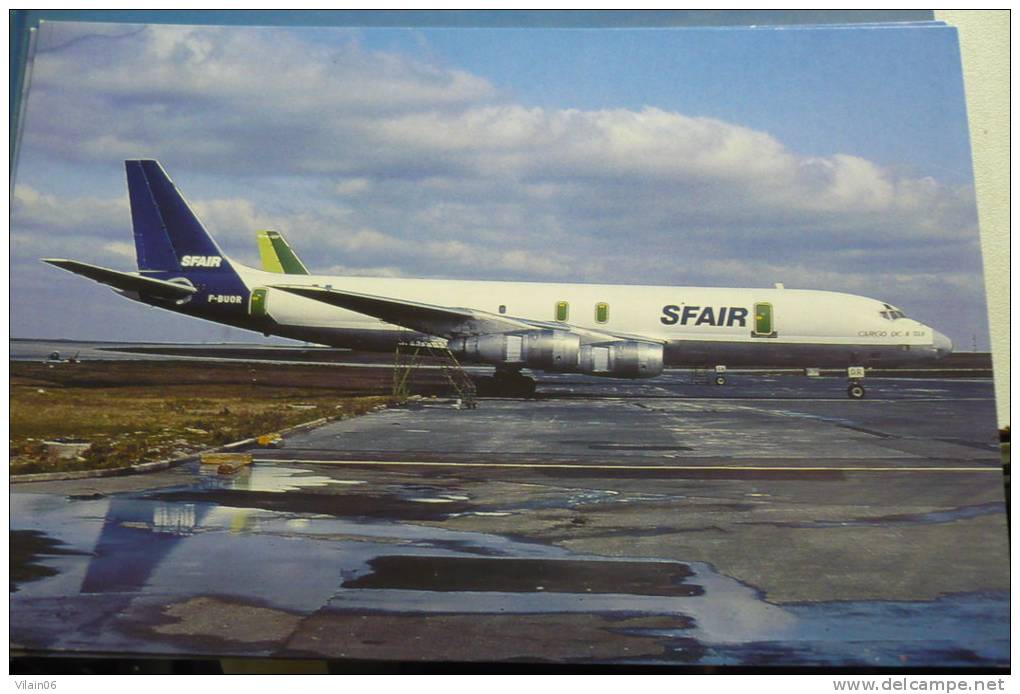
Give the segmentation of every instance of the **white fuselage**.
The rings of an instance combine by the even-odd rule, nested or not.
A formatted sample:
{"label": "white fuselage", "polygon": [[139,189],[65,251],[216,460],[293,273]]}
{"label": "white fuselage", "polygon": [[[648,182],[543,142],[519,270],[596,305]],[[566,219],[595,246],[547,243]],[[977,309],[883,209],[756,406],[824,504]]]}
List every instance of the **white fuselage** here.
{"label": "white fuselage", "polygon": [[233,263],[248,289],[267,287],[265,309],[278,328],[269,332],[343,346],[345,334],[360,336],[371,342],[374,334],[382,347],[411,332],[365,315],[271,288],[282,285],[316,286],[441,306],[474,309],[553,325],[560,323],[665,343],[668,364],[681,365],[694,362],[826,365],[829,361],[848,364],[913,359],[947,353],[951,347],[947,339],[928,326],[911,319],[878,300],[850,294],[816,290],[649,286],[320,276],[270,273]]}

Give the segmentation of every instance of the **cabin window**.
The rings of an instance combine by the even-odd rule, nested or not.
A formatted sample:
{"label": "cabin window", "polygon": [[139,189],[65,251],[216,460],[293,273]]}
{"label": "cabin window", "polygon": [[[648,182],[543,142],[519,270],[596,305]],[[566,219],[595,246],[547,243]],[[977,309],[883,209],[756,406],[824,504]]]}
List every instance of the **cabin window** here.
{"label": "cabin window", "polygon": [[756,337],[775,337],[777,334],[774,328],[774,320],[773,307],[771,303],[763,302],[754,304],[755,326],[752,335]]}
{"label": "cabin window", "polygon": [[498,308],[498,312],[501,314],[505,314],[506,312],[506,305],[505,305],[500,304]]}
{"label": "cabin window", "polygon": [[609,308],[608,304],[604,302],[601,302],[596,305],[595,312],[595,318],[598,323],[606,323],[608,320]]}
{"label": "cabin window", "polygon": [[561,322],[565,322],[568,320],[569,310],[569,304],[565,301],[558,301],[555,306],[555,320]]}

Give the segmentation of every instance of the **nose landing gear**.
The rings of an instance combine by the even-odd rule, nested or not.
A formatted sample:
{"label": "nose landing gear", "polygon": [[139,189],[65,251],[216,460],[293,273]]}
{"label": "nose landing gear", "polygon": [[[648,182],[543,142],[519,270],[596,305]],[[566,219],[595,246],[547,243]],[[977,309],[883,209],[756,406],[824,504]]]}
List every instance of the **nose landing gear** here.
{"label": "nose landing gear", "polygon": [[848,397],[857,400],[865,398],[866,391],[861,382],[865,374],[865,367],[848,367],[847,374],[849,380],[849,384],[847,389]]}
{"label": "nose landing gear", "polygon": [[726,374],[726,365],[715,365],[715,371],[716,375],[714,381],[717,386],[722,386],[727,383]]}

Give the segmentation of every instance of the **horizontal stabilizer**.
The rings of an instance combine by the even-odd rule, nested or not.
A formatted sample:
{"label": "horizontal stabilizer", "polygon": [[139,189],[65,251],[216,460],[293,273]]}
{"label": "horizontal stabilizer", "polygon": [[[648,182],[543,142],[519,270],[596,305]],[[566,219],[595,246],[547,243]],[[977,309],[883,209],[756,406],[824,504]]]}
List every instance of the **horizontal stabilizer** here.
{"label": "horizontal stabilizer", "polygon": [[110,286],[118,290],[135,292],[153,297],[177,300],[189,297],[197,291],[194,287],[182,284],[145,277],[140,275],[113,270],[77,261],[61,259],[41,259],[46,263]]}
{"label": "horizontal stabilizer", "polygon": [[269,230],[259,230],[257,234],[258,247],[264,271],[296,275],[306,275],[310,273],[280,233]]}

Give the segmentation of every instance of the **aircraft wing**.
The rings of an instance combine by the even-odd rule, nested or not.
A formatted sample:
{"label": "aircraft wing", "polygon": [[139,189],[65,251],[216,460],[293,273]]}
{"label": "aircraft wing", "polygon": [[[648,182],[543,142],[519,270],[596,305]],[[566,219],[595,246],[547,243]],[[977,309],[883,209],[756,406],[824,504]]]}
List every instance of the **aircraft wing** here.
{"label": "aircraft wing", "polygon": [[579,327],[568,324],[531,321],[473,309],[441,306],[313,286],[274,285],[273,288],[374,317],[390,323],[428,334],[449,338],[524,330],[546,329],[569,330],[581,335],[582,343],[596,343],[624,339],[635,339],[647,342],[655,341],[644,337],[636,337]]}
{"label": "aircraft wing", "polygon": [[142,276],[137,274],[113,270],[77,261],[61,259],[41,259],[46,263],[110,286],[118,290],[136,292],[150,296],[175,300],[184,299],[195,293],[196,289],[190,286]]}
{"label": "aircraft wing", "polygon": [[531,328],[526,322],[504,316],[471,309],[439,306],[347,291],[311,286],[273,285],[273,288],[374,317],[387,322],[421,332],[448,338],[458,336],[505,332]]}

